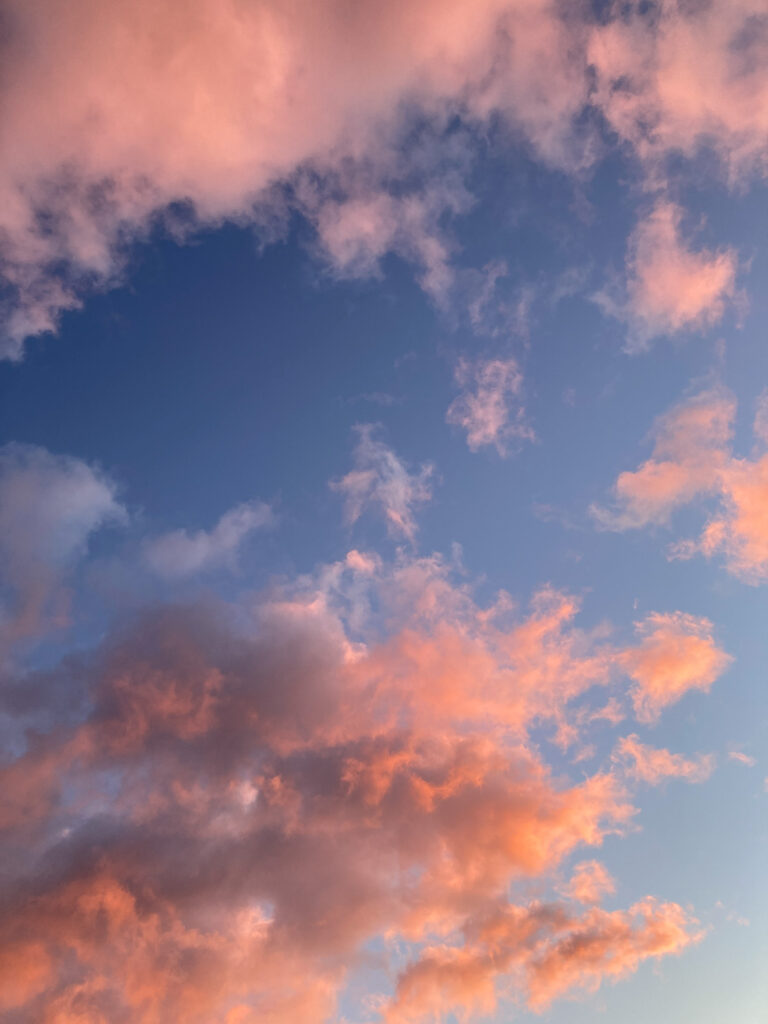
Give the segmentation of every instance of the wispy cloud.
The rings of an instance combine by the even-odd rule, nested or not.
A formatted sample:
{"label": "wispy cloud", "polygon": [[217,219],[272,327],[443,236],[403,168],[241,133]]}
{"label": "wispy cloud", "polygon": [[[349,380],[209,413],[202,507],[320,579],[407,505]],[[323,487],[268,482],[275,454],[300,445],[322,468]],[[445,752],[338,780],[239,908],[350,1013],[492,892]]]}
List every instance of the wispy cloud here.
{"label": "wispy cloud", "polygon": [[377,428],[372,424],[357,426],[358,441],[354,451],[354,469],[341,478],[331,482],[331,487],[345,497],[345,517],[348,523],[355,523],[367,508],[378,509],[385,519],[388,531],[395,537],[400,535],[413,543],[417,530],[415,512],[418,507],[430,500],[432,494],[431,485],[434,470],[431,464],[425,464],[416,472],[410,472],[407,467],[385,443],[376,437]]}
{"label": "wispy cloud", "polygon": [[758,583],[768,577],[768,455],[765,451],[764,428],[764,401],[759,401],[755,427],[756,447],[752,458],[738,458],[733,451],[733,425],[736,409],[734,397],[721,387],[700,393],[673,408],[657,425],[653,455],[636,470],[621,473],[614,486],[614,507],[592,506],[592,513],[598,524],[608,529],[623,530],[655,524],[667,525],[673,512],[694,501],[709,501],[715,509],[698,538],[678,541],[670,547],[669,556],[674,559],[687,559],[698,553],[710,557],[723,552],[729,570],[748,582]]}
{"label": "wispy cloud", "polygon": [[699,755],[694,758],[688,758],[680,754],[675,754],[663,748],[655,748],[641,743],[636,733],[622,738],[617,744],[613,756],[634,778],[652,785],[656,785],[669,778],[677,778],[693,783],[703,782],[711,775],[714,768],[714,755]]}
{"label": "wispy cloud", "polygon": [[143,546],[143,555],[147,565],[153,572],[170,579],[183,577],[220,568],[235,568],[243,545],[253,532],[274,523],[275,517],[270,507],[263,502],[253,501],[238,505],[226,512],[210,531],[200,530],[193,532],[183,529],[167,532],[146,541]]}
{"label": "wispy cloud", "polygon": [[448,409],[446,416],[447,422],[465,429],[469,448],[474,451],[484,446],[494,446],[500,455],[506,455],[511,444],[534,439],[534,434],[527,421],[522,396],[523,377],[516,360],[496,358],[484,360],[460,360],[455,369],[455,378],[461,392]]}

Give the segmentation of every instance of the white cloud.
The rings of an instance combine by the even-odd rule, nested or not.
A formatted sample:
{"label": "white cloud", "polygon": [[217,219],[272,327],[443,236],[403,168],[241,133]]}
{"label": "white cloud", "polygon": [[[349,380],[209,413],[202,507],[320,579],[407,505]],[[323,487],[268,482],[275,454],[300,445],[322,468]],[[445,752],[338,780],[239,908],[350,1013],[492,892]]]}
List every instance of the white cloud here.
{"label": "white cloud", "polygon": [[252,532],[269,525],[275,520],[271,508],[265,503],[253,501],[236,505],[224,514],[211,531],[200,530],[193,532],[183,529],[171,531],[145,542],[143,551],[145,560],[150,569],[159,575],[168,578],[179,578],[223,567],[234,567],[243,545]]}
{"label": "white cloud", "polygon": [[116,498],[116,486],[104,474],[77,458],[53,454],[42,448],[17,444],[9,444],[0,449],[0,596],[0,639],[5,644],[40,631],[54,612],[52,607],[68,570],[85,551],[91,534],[106,523],[123,521],[127,514]]}

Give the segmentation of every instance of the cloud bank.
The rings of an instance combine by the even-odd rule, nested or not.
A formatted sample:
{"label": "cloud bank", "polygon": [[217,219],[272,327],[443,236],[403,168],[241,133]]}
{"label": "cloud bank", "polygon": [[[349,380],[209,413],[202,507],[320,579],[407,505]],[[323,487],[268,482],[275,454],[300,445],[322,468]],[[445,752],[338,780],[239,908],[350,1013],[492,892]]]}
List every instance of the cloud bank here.
{"label": "cloud bank", "polygon": [[[415,263],[426,290],[439,297],[450,287],[449,248],[440,220],[466,205],[467,152],[443,136],[448,121],[457,117],[470,133],[501,121],[545,164],[579,174],[616,140],[633,155],[651,184],[666,186],[670,155],[691,159],[704,150],[716,153],[727,182],[765,172],[768,149],[768,66],[764,11],[759,0],[609,7],[598,20],[582,9],[541,0],[456,0],[350,7],[337,0],[249,3],[196,0],[105,4],[76,0],[63,11],[54,0],[3,0],[0,219],[5,357],[19,358],[25,337],[54,329],[62,311],[78,306],[86,295],[119,279],[132,244],[162,229],[181,239],[204,225],[252,224],[268,239],[289,209],[302,213],[316,229],[319,249],[340,273],[372,273],[384,252],[395,251]],[[710,322],[732,287],[732,257],[726,252],[707,260],[677,247],[674,209],[662,204],[636,239],[641,264],[649,230],[672,267],[686,285],[683,299],[655,292],[655,327]],[[425,145],[408,149],[414,123],[428,124]],[[641,293],[652,279],[640,277]]]}

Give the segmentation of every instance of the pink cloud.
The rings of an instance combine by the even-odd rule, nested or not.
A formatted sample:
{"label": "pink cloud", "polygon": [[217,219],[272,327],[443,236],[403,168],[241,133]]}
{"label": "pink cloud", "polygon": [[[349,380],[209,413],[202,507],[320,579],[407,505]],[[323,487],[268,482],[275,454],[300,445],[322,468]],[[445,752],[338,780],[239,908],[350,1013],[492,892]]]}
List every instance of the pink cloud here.
{"label": "pink cloud", "polygon": [[755,758],[741,751],[733,750],[728,752],[728,759],[735,761],[748,767],[753,767],[757,762]]}
{"label": "pink cloud", "polygon": [[[528,735],[532,728],[591,727],[586,697],[597,686],[615,686],[624,654],[574,625],[579,603],[550,589],[541,590],[523,615],[502,595],[489,607],[478,607],[466,583],[454,584],[441,559],[400,556],[393,565],[355,551],[342,561],[274,590],[245,616],[222,607],[155,608],[84,657],[7,689],[4,707],[27,737],[20,753],[0,765],[0,825],[5,852],[0,959],[17,977],[7,996],[22,1014],[44,1021],[77,1009],[95,1019],[146,1024],[160,1017],[190,1022],[329,1020],[363,946],[379,936],[395,937],[412,955],[383,1019],[415,1020],[439,1007],[483,1008],[513,990],[539,1008],[563,993],[622,976],[646,958],[679,951],[698,935],[695,923],[676,906],[646,903],[627,912],[577,914],[566,905],[509,904],[509,886],[515,879],[554,879],[564,858],[625,830],[634,812],[615,765],[572,781],[554,774]],[[51,727],[44,708],[72,692],[70,718]],[[584,869],[579,898],[609,890],[606,876]],[[28,954],[32,967],[12,966]]]}
{"label": "pink cloud", "polygon": [[713,326],[720,321],[728,304],[735,300],[737,263],[736,253],[730,249],[715,251],[693,248],[686,244],[681,232],[682,210],[670,201],[659,200],[648,216],[638,224],[628,243],[627,272],[628,276],[626,304],[616,311],[629,321],[631,329],[630,347],[643,347],[652,337],[687,330],[699,330]]}
{"label": "pink cloud", "polygon": [[613,130],[632,147],[657,181],[667,177],[666,157],[682,155],[691,159],[706,148],[716,152],[730,181],[742,181],[747,174],[764,171],[768,154],[768,76],[765,71],[767,45],[762,21],[765,12],[761,0],[717,1],[703,5],[672,4],[651,10],[638,3],[615,9],[610,17],[592,29],[588,45],[588,60],[595,73],[595,100]]}
{"label": "pink cloud", "polygon": [[[543,159],[563,166],[579,159],[574,117],[586,99],[586,79],[572,53],[573,33],[546,0],[421,1],[393,8],[373,4],[354,12],[336,0],[287,8],[279,3],[234,6],[209,0],[189,0],[182,11],[168,1],[125,6],[77,0],[63,19],[52,0],[8,0],[3,50],[6,84],[1,130],[6,155],[0,180],[4,269],[13,297],[7,313],[4,353],[17,358],[24,336],[55,328],[60,311],[76,306],[91,286],[107,287],[120,276],[125,245],[146,236],[160,220],[179,235],[227,220],[255,225],[268,238],[290,202],[317,227],[319,245],[339,273],[374,272],[381,254],[392,249],[416,263],[427,290],[438,295],[445,291],[447,248],[439,219],[462,201],[465,153],[438,144],[445,113],[459,108],[469,124],[499,115],[523,133]],[[414,108],[437,126],[412,162],[400,144]],[[422,163],[433,182],[396,201],[390,186]],[[187,221],[168,211],[169,203],[186,204],[192,214]]]}
{"label": "pink cloud", "polygon": [[[273,237],[291,208],[305,215],[317,231],[318,249],[337,274],[376,273],[382,255],[392,250],[413,263],[426,290],[442,302],[452,285],[451,242],[444,220],[464,208],[473,144],[440,137],[447,119],[458,114],[469,130],[500,118],[528,143],[537,159],[580,174],[601,150],[582,115],[588,106],[595,108],[640,161],[651,184],[666,183],[667,157],[715,148],[731,182],[765,169],[768,107],[763,35],[753,29],[763,11],[758,0],[716,0],[704,9],[669,6],[656,15],[635,6],[612,10],[600,22],[543,0],[424,0],[395,7],[372,3],[352,14],[336,0],[287,7],[274,1],[255,7],[189,0],[181,11],[171,2],[118,5],[76,0],[62,19],[53,0],[8,0],[2,58],[5,70],[0,187],[2,252],[7,298],[3,350],[6,357],[19,358],[24,337],[56,328],[60,312],[76,307],[91,289],[109,287],[121,277],[127,248],[163,223],[176,237],[227,221],[254,225],[264,239]],[[673,293],[657,270],[640,274],[632,303],[648,297],[655,306],[646,328],[663,330],[712,322],[732,295],[735,269],[732,253],[698,253],[678,244],[674,213],[662,206],[651,226],[666,246],[665,264],[681,288]],[[427,127],[417,153],[404,144],[415,110]]]}
{"label": "pink cloud", "polygon": [[655,524],[666,524],[674,511],[696,500],[714,501],[714,512],[698,538],[679,541],[671,547],[670,558],[689,558],[698,552],[710,557],[723,552],[729,571],[751,583],[758,583],[768,577],[768,531],[766,513],[768,506],[768,456],[763,449],[764,403],[759,401],[755,425],[756,449],[751,459],[734,456],[732,444],[733,422],[736,410],[734,398],[721,388],[701,393],[675,407],[657,425],[653,455],[636,470],[621,473],[614,486],[614,507],[592,506],[592,513],[599,524],[608,529],[621,530]]}
{"label": "pink cloud", "polygon": [[642,722],[654,722],[663,709],[677,702],[691,690],[707,691],[732,660],[730,656],[720,649],[715,642],[712,623],[707,619],[678,612],[670,613],[653,613],[636,626],[641,641],[638,646],[627,648],[619,654],[619,661],[634,683],[631,696],[636,716]]}
{"label": "pink cloud", "polygon": [[468,447],[474,451],[485,445],[494,445],[501,456],[506,455],[509,443],[533,439],[533,432],[526,421],[525,410],[521,400],[523,377],[515,359],[491,359],[472,363],[460,359],[455,371],[455,379],[462,391],[449,408],[446,417],[447,422],[461,427],[466,431]]}
{"label": "pink cloud", "polygon": [[718,469],[726,463],[736,409],[733,397],[718,388],[701,393],[675,407],[658,421],[654,429],[654,447],[652,456],[635,471],[620,473],[614,488],[615,508],[592,507],[593,514],[598,522],[607,528],[620,530],[667,523],[673,512],[699,496],[718,491]]}
{"label": "pink cloud", "polygon": [[677,778],[694,783],[704,782],[709,777],[714,769],[714,759],[712,755],[700,755],[690,760],[679,754],[674,754],[665,749],[653,748],[640,742],[636,734],[621,738],[614,752],[614,758],[625,765],[628,772],[638,780],[655,785],[669,778]]}
{"label": "pink cloud", "polygon": [[603,864],[595,860],[581,862],[576,865],[572,876],[568,884],[563,890],[564,894],[584,904],[596,904],[601,902],[604,896],[613,894],[616,890],[616,885],[614,880]]}
{"label": "pink cloud", "polygon": [[431,947],[400,976],[396,999],[386,1014],[387,1024],[425,1024],[450,1013],[469,1019],[496,1011],[500,994],[510,983],[527,991],[528,1004],[536,1012],[547,1008],[554,999],[574,990],[596,991],[604,979],[615,980],[637,969],[642,961],[679,953],[702,935],[695,922],[679,905],[646,899],[625,911],[608,912],[594,908],[578,918],[561,906],[544,904],[526,908],[511,906],[489,915],[472,929],[471,942],[462,947],[444,945]]}

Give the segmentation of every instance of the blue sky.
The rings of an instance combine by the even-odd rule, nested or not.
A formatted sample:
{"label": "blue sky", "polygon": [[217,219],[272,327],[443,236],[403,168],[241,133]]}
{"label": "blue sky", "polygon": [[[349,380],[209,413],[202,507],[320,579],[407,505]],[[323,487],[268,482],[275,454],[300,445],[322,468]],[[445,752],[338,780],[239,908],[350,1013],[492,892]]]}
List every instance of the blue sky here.
{"label": "blue sky", "polygon": [[12,1024],[36,1021],[375,1024],[524,1020],[758,1024],[765,1013],[766,587],[768,576],[768,367],[766,352],[766,31],[758,3],[561,8],[541,2],[417,3],[404,12],[372,4],[354,16],[342,4],[184,5],[76,4],[66,14],[41,1],[4,4],[10,74],[3,132],[12,152],[0,172],[3,335],[0,368],[0,608],[3,894],[7,923],[0,927],[0,1014]]}

